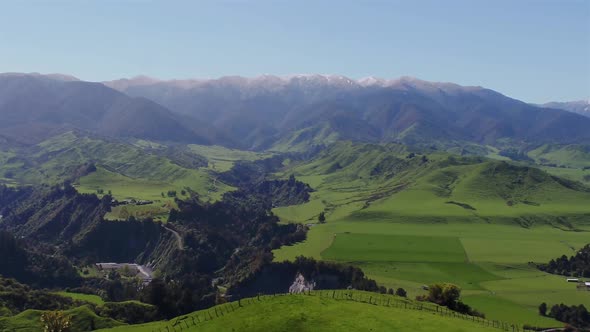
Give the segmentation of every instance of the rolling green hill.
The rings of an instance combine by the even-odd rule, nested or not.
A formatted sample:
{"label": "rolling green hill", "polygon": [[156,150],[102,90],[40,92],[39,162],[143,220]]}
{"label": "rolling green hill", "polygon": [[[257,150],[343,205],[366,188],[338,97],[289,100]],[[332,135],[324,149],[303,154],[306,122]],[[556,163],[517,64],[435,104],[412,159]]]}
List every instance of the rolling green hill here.
{"label": "rolling green hill", "polygon": [[[82,306],[77,308],[65,311],[64,312],[72,317],[72,323],[70,331],[74,332],[89,331],[97,329],[108,328],[123,325],[125,324],[110,318],[101,317],[95,314],[93,310],[87,306]],[[43,331],[43,327],[40,318],[43,312],[39,310],[27,310],[15,316],[7,317],[0,317],[0,330],[5,331],[12,331],[35,332]]]}
{"label": "rolling green hill", "polygon": [[[10,170],[12,179],[22,184],[53,183],[74,177],[78,175],[84,176],[91,172],[76,174],[81,165],[91,163],[102,168],[107,172],[98,175],[100,182],[106,182],[104,189],[108,189],[108,177],[119,175],[127,178],[130,183],[136,181],[141,185],[152,183],[161,188],[163,184],[175,188],[189,187],[207,197],[207,186],[213,183],[210,173],[203,169],[190,169],[180,166],[169,159],[152,153],[147,153],[141,149],[128,144],[91,137],[71,132],[51,138],[27,150],[4,152],[8,161],[1,167],[5,173]],[[220,194],[208,194],[213,198]],[[219,188],[218,193],[223,192],[223,188]],[[122,181],[115,178],[114,182]],[[9,153],[14,158],[9,158]]]}
{"label": "rolling green hill", "polygon": [[182,331],[359,331],[498,331],[489,322],[466,316],[448,315],[442,308],[424,303],[421,311],[419,303],[399,297],[352,291],[325,291],[323,292],[313,292],[309,295],[290,295],[268,296],[241,300],[241,307],[235,302],[218,306],[163,322],[101,330],[102,331],[164,331],[182,327]]}
{"label": "rolling green hill", "polygon": [[565,166],[571,168],[579,168],[590,167],[590,147],[583,145],[568,145],[546,144],[528,152],[528,156],[534,159],[538,164],[554,164],[560,166]]}
{"label": "rolling green hill", "polygon": [[[155,201],[151,205],[126,207],[127,213],[140,217],[151,216],[166,219],[170,207],[174,206],[173,199],[166,194],[170,191],[187,198],[191,191],[199,195],[202,200],[218,200],[222,194],[232,188],[217,180],[212,171],[207,168],[207,163],[199,167],[185,167],[180,165],[186,163],[185,159],[177,161],[170,157],[159,154],[159,150],[94,137],[74,132],[69,132],[51,138],[31,147],[6,149],[0,153],[0,182],[16,184],[53,184],[67,180],[74,180],[78,190],[83,193],[110,193],[118,200],[130,199]],[[109,216],[116,219],[120,218],[122,207],[117,207]],[[195,153],[195,158],[204,158]]]}
{"label": "rolling green hill", "polygon": [[[298,180],[309,183],[314,190],[308,203],[278,208],[273,210],[283,221],[312,224],[306,242],[274,250],[275,260],[292,259],[299,255],[353,264],[362,268],[369,277],[388,287],[404,287],[412,297],[423,293],[422,285],[434,282],[455,282],[464,289],[465,302],[493,318],[540,325],[551,323],[537,314],[536,308],[542,302],[590,305],[590,297],[563,279],[537,270],[530,262],[544,262],[563,254],[570,255],[587,243],[590,229],[590,190],[582,184],[556,177],[536,168],[476,157],[462,157],[439,153],[424,155],[407,151],[405,147],[394,145],[364,145],[339,142],[309,162],[295,164],[279,176],[295,174]],[[324,210],[328,222],[318,225],[316,217]]]}

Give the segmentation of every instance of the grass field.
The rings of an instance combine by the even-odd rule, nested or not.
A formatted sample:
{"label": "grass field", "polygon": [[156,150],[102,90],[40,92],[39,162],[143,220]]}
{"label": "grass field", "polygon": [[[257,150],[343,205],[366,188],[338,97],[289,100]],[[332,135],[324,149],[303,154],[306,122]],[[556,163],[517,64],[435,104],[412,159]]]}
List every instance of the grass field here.
{"label": "grass field", "polygon": [[[141,331],[166,330],[166,325],[170,329],[174,326],[183,327],[183,331],[434,331],[466,331],[498,331],[484,324],[467,319],[442,316],[434,311],[405,309],[403,302],[410,307],[415,303],[393,296],[378,295],[373,293],[351,292],[356,299],[363,298],[366,303],[341,299],[337,299],[345,292],[339,291],[335,299],[331,297],[332,292],[324,292],[323,298],[315,291],[312,296],[306,295],[290,295],[243,300],[243,307],[239,308],[235,302],[230,310],[228,304],[174,319],[169,322],[162,322],[108,329],[108,331]],[[223,312],[223,316],[216,318],[215,312]],[[209,317],[214,317],[214,320],[204,320]],[[371,299],[375,304],[367,303]]]}
{"label": "grass field", "polygon": [[[443,154],[427,155],[428,162],[420,163],[418,157],[408,160],[405,151],[392,148],[341,144],[310,162],[298,165],[279,175],[295,174],[299,180],[306,181],[316,190],[308,203],[272,210],[285,222],[314,223],[319,213],[325,210],[328,223],[312,225],[305,242],[275,250],[275,260],[280,261],[301,255],[353,264],[362,268],[372,278],[387,287],[404,287],[411,296],[423,294],[422,285],[437,282],[452,282],[462,287],[465,301],[491,318],[548,326],[558,324],[551,319],[537,315],[537,307],[541,302],[590,305],[590,292],[577,291],[575,285],[564,282],[566,278],[542,273],[529,262],[541,263],[564,254],[570,255],[590,241],[590,191],[567,185],[534,168],[518,167],[499,161],[451,159]],[[390,160],[391,166],[383,162]]]}
{"label": "grass field", "polygon": [[572,168],[579,168],[579,169],[590,166],[590,149],[588,146],[578,145],[568,145],[546,144],[528,152],[528,156],[532,158],[537,162],[543,164],[555,164],[560,166],[564,166]]}
{"label": "grass field", "polygon": [[219,146],[194,145],[192,144],[188,146],[191,151],[205,157],[209,160],[209,168],[218,172],[222,172],[230,170],[233,166],[235,162],[241,160],[252,161],[267,158],[272,156],[272,153],[262,153],[232,149]]}
{"label": "grass field", "polygon": [[[90,137],[68,132],[51,138],[33,147],[19,151],[7,150],[0,153],[0,182],[27,184],[55,184],[71,178],[82,165],[92,163],[96,166],[96,171],[81,177],[75,185],[81,193],[96,193],[100,188],[105,194],[110,191],[115,198],[160,201],[158,206],[136,208],[131,212],[139,217],[148,216],[163,218],[166,214],[166,205],[173,202],[172,198],[162,197],[162,193],[175,190],[180,197],[181,191],[189,189],[197,193],[203,201],[214,201],[220,199],[224,192],[233,189],[218,181],[211,170],[205,167],[197,168],[186,168],[165,157],[143,150],[148,145],[153,148],[153,143],[144,141],[136,145]],[[116,210],[111,217],[119,218]]]}
{"label": "grass field", "polygon": [[[115,320],[98,316],[87,306],[82,306],[65,312],[72,317],[72,325],[70,329],[71,332],[88,331],[119,326],[124,324]],[[40,318],[43,312],[38,310],[27,310],[15,316],[0,318],[0,331],[38,332],[44,330]]]}
{"label": "grass field", "polygon": [[61,295],[59,296],[69,297],[75,300],[85,301],[91,303],[98,305],[101,305],[105,303],[103,299],[100,297],[96,295],[78,293],[66,292],[57,292],[56,294]]}
{"label": "grass field", "polygon": [[[590,292],[577,291],[575,285],[566,282],[565,278],[544,273],[527,264],[531,261],[544,262],[562,254],[571,254],[588,241],[588,232],[568,232],[547,226],[540,226],[529,229],[511,225],[499,225],[479,223],[429,224],[342,221],[333,222],[312,227],[307,241],[275,251],[276,260],[291,259],[299,255],[313,256],[318,258],[343,262],[359,266],[372,278],[387,287],[404,287],[412,297],[424,293],[421,286],[437,282],[451,282],[459,285],[463,290],[465,301],[485,313],[491,318],[516,321],[521,323],[555,325],[553,320],[537,315],[537,307],[541,302],[579,304],[590,306]],[[407,236],[411,240],[398,240]]]}

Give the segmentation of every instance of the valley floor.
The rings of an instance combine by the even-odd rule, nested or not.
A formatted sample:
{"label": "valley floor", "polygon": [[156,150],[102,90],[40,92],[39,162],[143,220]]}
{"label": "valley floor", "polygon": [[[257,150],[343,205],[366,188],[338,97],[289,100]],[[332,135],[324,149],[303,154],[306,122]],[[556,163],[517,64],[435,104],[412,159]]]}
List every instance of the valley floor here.
{"label": "valley floor", "polygon": [[491,318],[541,326],[549,326],[560,324],[552,319],[540,316],[537,309],[540,303],[556,304],[561,303],[590,305],[590,292],[577,290],[575,284],[567,283],[564,277],[548,274],[538,270],[531,262],[545,262],[562,254],[570,255],[588,242],[589,237],[586,231],[574,232],[561,230],[547,226],[542,226],[526,229],[518,226],[475,223],[434,224],[430,223],[423,224],[387,222],[363,222],[340,220],[312,227],[305,242],[289,247],[284,247],[274,252],[276,261],[292,259],[300,255],[310,256],[326,260],[345,262],[361,267],[369,277],[389,288],[404,287],[410,297],[425,293],[421,286],[437,282],[448,282],[457,284],[461,287],[464,301]]}

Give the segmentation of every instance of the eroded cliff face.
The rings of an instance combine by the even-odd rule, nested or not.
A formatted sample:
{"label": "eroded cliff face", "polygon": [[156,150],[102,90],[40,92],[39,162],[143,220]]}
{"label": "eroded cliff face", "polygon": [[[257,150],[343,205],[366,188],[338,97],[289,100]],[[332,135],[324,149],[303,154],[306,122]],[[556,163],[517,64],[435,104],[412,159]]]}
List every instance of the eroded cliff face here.
{"label": "eroded cliff face", "polygon": [[305,279],[305,277],[300,273],[298,273],[293,283],[289,288],[289,293],[294,293],[294,294],[307,292],[308,291],[314,290],[314,289],[316,285],[314,281],[312,280],[309,281]]}

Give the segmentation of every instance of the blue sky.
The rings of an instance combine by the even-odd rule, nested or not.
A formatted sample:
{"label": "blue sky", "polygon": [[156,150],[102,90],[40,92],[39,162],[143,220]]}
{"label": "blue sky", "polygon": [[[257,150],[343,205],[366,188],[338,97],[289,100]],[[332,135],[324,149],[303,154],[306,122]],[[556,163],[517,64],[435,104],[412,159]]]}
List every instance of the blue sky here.
{"label": "blue sky", "polygon": [[585,0],[393,1],[352,1],[160,1],[114,0],[28,1],[0,0],[0,72],[68,73],[85,80],[100,81],[143,74],[160,78],[212,78],[227,75],[255,76],[262,74],[284,75],[302,73],[339,74],[355,78],[370,76],[393,78],[406,75],[434,81],[449,81],[467,85],[482,85],[527,102],[544,102],[552,100],[573,100],[590,98],[590,1]]}

